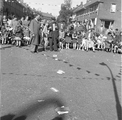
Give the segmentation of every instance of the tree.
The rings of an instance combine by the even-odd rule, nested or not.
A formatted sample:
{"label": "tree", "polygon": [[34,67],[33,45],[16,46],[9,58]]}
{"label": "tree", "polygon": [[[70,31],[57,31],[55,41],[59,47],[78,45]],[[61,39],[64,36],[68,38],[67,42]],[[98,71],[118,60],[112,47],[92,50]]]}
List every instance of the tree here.
{"label": "tree", "polygon": [[64,4],[61,4],[61,11],[60,9],[59,15],[57,19],[59,22],[65,22],[67,25],[69,22],[70,16],[72,15],[72,11],[71,7],[72,1],[70,0],[64,0]]}
{"label": "tree", "polygon": [[72,0],[64,0],[64,4],[69,8],[71,8],[72,2]]}
{"label": "tree", "polygon": [[0,25],[1,27],[2,23],[3,12],[4,0],[0,0]]}

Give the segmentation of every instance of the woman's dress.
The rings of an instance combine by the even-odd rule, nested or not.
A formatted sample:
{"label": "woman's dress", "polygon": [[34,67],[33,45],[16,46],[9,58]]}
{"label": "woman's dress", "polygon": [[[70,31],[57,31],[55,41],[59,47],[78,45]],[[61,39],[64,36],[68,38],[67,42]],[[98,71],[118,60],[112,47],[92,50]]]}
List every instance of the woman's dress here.
{"label": "woman's dress", "polygon": [[23,31],[24,37],[30,37],[30,33],[29,29],[30,21],[23,21]]}

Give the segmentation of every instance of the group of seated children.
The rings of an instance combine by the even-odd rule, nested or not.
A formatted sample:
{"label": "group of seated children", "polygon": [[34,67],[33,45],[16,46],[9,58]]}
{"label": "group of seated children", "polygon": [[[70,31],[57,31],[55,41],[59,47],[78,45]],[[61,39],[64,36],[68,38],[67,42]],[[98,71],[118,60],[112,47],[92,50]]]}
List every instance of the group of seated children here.
{"label": "group of seated children", "polygon": [[80,31],[77,32],[75,31],[72,33],[68,31],[66,31],[60,30],[59,33],[59,43],[60,49],[64,49],[64,45],[66,49],[70,49],[70,44],[72,44],[74,50],[75,49],[80,50],[81,49],[82,39],[83,37],[84,39],[85,35],[83,31],[80,32]]}
{"label": "group of seated children", "polygon": [[27,22],[25,21],[17,20],[13,22],[16,22],[14,23],[13,24],[15,25],[13,26],[12,27],[12,21],[10,26],[8,23],[8,22],[2,24],[2,26],[0,30],[0,38],[1,44],[11,44],[15,45],[19,47],[21,47],[22,43],[28,45],[29,45],[31,41],[30,37],[29,24],[25,25],[27,24],[23,24]]}

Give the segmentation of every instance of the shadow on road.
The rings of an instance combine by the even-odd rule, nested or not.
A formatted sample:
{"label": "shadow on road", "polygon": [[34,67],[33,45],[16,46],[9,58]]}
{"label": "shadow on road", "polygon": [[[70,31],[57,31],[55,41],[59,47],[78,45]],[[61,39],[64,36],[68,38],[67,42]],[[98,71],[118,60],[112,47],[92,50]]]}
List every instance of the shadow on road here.
{"label": "shadow on road", "polygon": [[103,62],[101,63],[100,64],[100,65],[105,66],[109,69],[112,79],[112,81],[114,92],[116,104],[116,107],[118,120],[122,120],[122,110],[121,106],[118,95],[116,86],[115,81],[115,79],[113,75],[112,71],[108,65]]}
{"label": "shadow on road", "polygon": [[13,114],[7,114],[9,115],[5,115],[0,118],[0,120],[11,120],[16,116]]}
{"label": "shadow on road", "polygon": [[13,47],[12,45],[9,46],[1,47],[0,50],[5,50],[5,49]]}
{"label": "shadow on road", "polygon": [[[60,98],[57,98],[52,96],[48,96],[42,99],[45,101],[40,102],[32,103],[25,108],[24,107],[26,106],[23,107],[21,111],[18,111],[20,112],[16,114],[18,115],[11,114],[5,115],[1,117],[0,116],[0,120],[26,120],[27,117],[29,117],[29,115],[32,115],[37,112],[40,111],[40,114],[44,114],[42,113],[46,111],[46,109],[48,109],[50,107],[54,107],[59,108],[59,112],[62,106],[65,106],[64,100],[63,102]],[[58,113],[57,111],[57,116],[54,118],[50,120],[65,120],[66,115],[64,114],[58,114]]]}

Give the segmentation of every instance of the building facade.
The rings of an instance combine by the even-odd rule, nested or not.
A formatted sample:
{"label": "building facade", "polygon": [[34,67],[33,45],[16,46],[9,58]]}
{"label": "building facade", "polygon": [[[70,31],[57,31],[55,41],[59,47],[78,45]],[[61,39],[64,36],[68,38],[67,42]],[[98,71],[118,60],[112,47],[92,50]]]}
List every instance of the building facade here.
{"label": "building facade", "polygon": [[23,1],[15,0],[4,0],[4,3],[3,14],[7,16],[11,15],[15,15],[16,17],[20,18],[27,15],[31,16],[33,14],[29,7],[22,2]]}
{"label": "building facade", "polygon": [[42,12],[41,11],[42,18],[48,20],[50,20],[55,17],[51,14]]}
{"label": "building facade", "polygon": [[89,23],[92,24],[89,26],[95,27],[97,29],[103,29],[101,28],[109,29],[111,27],[115,29],[117,28],[118,29],[122,29],[121,26],[121,12],[122,14],[121,7],[121,0],[89,0],[86,4],[78,6],[76,10],[75,8],[74,14],[78,17],[76,17],[78,22],[79,21],[81,22],[85,20],[90,21]]}

